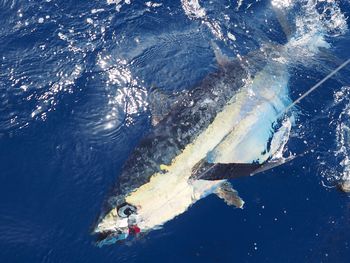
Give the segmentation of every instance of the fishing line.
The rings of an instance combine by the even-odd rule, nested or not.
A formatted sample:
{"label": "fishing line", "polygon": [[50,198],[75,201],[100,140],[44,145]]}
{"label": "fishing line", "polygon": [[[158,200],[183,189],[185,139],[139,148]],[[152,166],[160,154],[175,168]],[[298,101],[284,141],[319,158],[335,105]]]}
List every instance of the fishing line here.
{"label": "fishing line", "polygon": [[325,77],[323,79],[313,86],[298,98],[289,105],[279,114],[278,119],[282,115],[286,113],[293,107],[303,99],[309,95],[311,93],[318,88],[326,81],[334,75],[348,64],[350,63],[350,59],[348,59],[344,62],[334,70]]}

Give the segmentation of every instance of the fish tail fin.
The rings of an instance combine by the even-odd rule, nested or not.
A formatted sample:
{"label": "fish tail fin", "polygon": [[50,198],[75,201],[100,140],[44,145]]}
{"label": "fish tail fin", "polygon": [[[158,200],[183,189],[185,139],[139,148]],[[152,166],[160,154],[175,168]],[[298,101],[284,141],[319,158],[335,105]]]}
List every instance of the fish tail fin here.
{"label": "fish tail fin", "polygon": [[288,41],[289,41],[291,37],[292,37],[296,30],[294,25],[288,19],[288,14],[286,9],[280,7],[274,6],[272,8],[281,27]]}

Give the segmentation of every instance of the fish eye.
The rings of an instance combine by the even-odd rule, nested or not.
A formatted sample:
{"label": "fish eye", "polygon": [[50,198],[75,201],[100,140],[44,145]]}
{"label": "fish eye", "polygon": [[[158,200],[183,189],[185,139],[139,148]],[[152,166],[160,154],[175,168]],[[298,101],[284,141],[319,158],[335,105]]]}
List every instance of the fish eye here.
{"label": "fish eye", "polygon": [[136,213],[136,207],[133,206],[129,204],[125,203],[124,203],[118,207],[117,210],[118,215],[122,218],[126,218],[130,216],[132,214]]}

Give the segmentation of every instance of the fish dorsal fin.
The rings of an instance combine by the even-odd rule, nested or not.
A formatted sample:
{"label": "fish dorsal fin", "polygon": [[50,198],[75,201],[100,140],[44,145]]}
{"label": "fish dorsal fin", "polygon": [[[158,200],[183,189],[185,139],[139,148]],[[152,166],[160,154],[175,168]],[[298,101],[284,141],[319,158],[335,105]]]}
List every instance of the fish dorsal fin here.
{"label": "fish dorsal fin", "polygon": [[286,10],[286,9],[279,7],[273,7],[273,9],[275,13],[277,19],[285,35],[288,40],[292,37],[295,32],[295,27],[293,27],[293,25],[288,19],[288,13]]}
{"label": "fish dorsal fin", "polygon": [[263,172],[290,161],[294,159],[297,156],[293,155],[287,158],[274,159],[263,163],[262,164],[256,163],[210,163],[203,161],[199,162],[192,170],[191,178],[201,180],[212,180],[210,181],[218,180],[233,179],[245,176],[251,176],[261,172]]}
{"label": "fish dorsal fin", "polygon": [[293,37],[296,32],[296,22],[291,14],[293,14],[292,10],[288,7],[285,7],[279,3],[277,3],[277,5],[272,4],[272,9],[288,41]]}
{"label": "fish dorsal fin", "polygon": [[217,63],[222,67],[225,67],[225,65],[232,63],[232,59],[229,58],[229,57],[222,53],[221,49],[218,46],[214,41],[211,41],[210,44],[214,52]]}
{"label": "fish dorsal fin", "polygon": [[231,206],[232,205],[238,208],[243,208],[244,202],[239,196],[237,191],[233,189],[231,184],[228,182],[224,182],[216,189],[215,193],[218,197],[224,200],[226,204]]}

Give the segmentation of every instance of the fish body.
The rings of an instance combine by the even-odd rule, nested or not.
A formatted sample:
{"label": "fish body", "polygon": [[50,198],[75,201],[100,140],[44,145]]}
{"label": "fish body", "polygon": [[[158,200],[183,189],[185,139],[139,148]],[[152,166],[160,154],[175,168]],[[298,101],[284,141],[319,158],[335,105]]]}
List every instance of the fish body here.
{"label": "fish body", "polygon": [[[220,66],[216,72],[210,74],[197,86],[176,102],[171,108],[169,112],[140,143],[125,164],[113,197],[109,211],[99,222],[94,232],[103,236],[99,244],[108,244],[125,238],[136,228],[141,232],[147,232],[161,227],[165,223],[184,212],[197,201],[214,192],[227,203],[242,207],[244,203],[226,181],[224,173],[218,180],[201,180],[201,175],[195,167],[204,162],[204,169],[212,169],[211,165],[222,164],[243,163],[252,168],[253,163],[258,166],[280,154],[289,135],[290,125],[289,119],[276,131],[276,125],[282,111],[290,102],[288,94],[288,76],[287,66],[277,60],[269,60],[252,78],[249,74],[248,63],[239,60],[229,61],[217,55]],[[244,60],[250,62],[248,55]]]}

